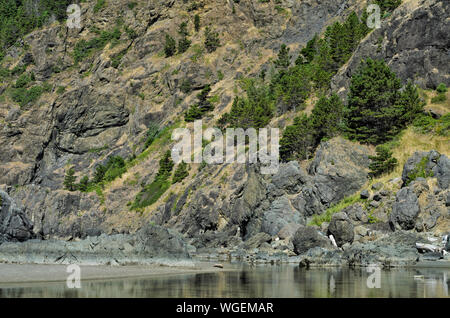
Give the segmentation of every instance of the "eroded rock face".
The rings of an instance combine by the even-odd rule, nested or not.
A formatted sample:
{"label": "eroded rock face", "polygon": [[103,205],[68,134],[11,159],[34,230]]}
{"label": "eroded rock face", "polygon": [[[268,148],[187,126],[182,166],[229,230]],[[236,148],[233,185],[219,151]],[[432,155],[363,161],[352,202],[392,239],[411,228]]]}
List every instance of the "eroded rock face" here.
{"label": "eroded rock face", "polygon": [[402,189],[397,193],[396,198],[390,218],[389,222],[393,228],[400,228],[404,230],[410,230],[414,228],[416,219],[420,212],[420,208],[419,204],[418,199],[412,187],[407,187]]}
{"label": "eroded rock face", "polygon": [[140,263],[144,264],[153,262],[164,259],[171,260],[184,260],[190,258],[187,250],[187,246],[178,233],[166,229],[158,226],[148,225],[135,234],[128,234],[104,235],[97,237],[89,237],[85,240],[68,242],[59,240],[51,240],[45,241],[31,240],[26,242],[15,244],[7,243],[0,245],[0,262],[10,262],[12,261],[26,263],[51,264],[106,264],[123,265]]}
{"label": "eroded rock face", "polygon": [[339,91],[342,97],[345,97],[349,86],[351,76],[355,71],[363,58],[384,59],[394,72],[405,82],[409,79],[413,79],[418,84],[423,87],[434,88],[441,82],[450,85],[450,57],[447,52],[450,42],[448,35],[450,28],[447,18],[450,12],[450,3],[447,1],[425,0],[406,1],[394,11],[389,19],[381,21],[381,28],[373,31],[364,39],[351,59],[338,73],[332,80],[332,86],[335,91]]}
{"label": "eroded rock face", "polygon": [[300,226],[293,236],[292,241],[294,248],[294,252],[298,255],[300,255],[315,247],[324,247],[331,248],[332,246],[330,240],[324,235],[319,233],[315,228],[306,226]]}
{"label": "eroded rock face", "polygon": [[334,236],[336,243],[339,247],[343,246],[346,243],[352,243],[354,238],[354,227],[351,221],[345,212],[340,212],[333,215],[330,223],[328,229],[328,233]]}
{"label": "eroded rock face", "polygon": [[5,192],[0,190],[0,244],[5,241],[25,241],[34,237],[33,226],[21,209],[20,209],[9,195]]}

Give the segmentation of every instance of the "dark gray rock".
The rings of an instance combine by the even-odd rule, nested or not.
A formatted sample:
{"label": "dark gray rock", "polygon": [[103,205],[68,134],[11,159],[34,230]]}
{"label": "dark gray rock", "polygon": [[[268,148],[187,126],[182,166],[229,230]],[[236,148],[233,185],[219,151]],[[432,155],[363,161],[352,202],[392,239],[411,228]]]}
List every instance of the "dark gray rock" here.
{"label": "dark gray rock", "polygon": [[368,190],[366,189],[367,190],[363,190],[360,194],[360,198],[362,199],[366,199],[370,198],[370,194]]}
{"label": "dark gray rock", "polygon": [[10,196],[5,192],[0,190],[0,241],[25,241],[33,238],[36,236],[33,232],[33,226],[32,224],[20,208],[16,204]]}
{"label": "dark gray rock", "polygon": [[406,185],[413,181],[414,175],[418,172],[423,172],[426,176],[430,176],[437,177],[438,185],[441,189],[445,189],[449,188],[450,184],[450,160],[447,156],[436,151],[434,150],[428,152],[415,152],[412,157],[408,158],[407,162],[405,164],[403,169],[402,176],[403,184]]}
{"label": "dark gray rock", "polygon": [[396,196],[396,200],[393,205],[392,214],[391,212],[389,222],[392,229],[398,229],[409,230],[413,229],[416,223],[416,219],[420,212],[420,208],[419,204],[418,199],[412,187],[408,187],[400,189]]}
{"label": "dark gray rock", "polygon": [[271,241],[271,237],[269,234],[265,233],[259,233],[255,235],[251,237],[251,238],[244,242],[243,247],[246,249],[250,249],[259,248],[263,243],[267,243]]}
{"label": "dark gray rock", "polygon": [[306,220],[304,216],[301,215],[299,211],[295,210],[290,203],[289,199],[285,196],[273,200],[270,209],[263,214],[262,219],[261,230],[266,233],[270,234],[272,236],[276,235],[279,231],[287,225],[292,223],[295,224],[305,224]]}
{"label": "dark gray rock", "polygon": [[333,235],[335,239],[338,246],[340,247],[347,243],[352,243],[354,238],[354,227],[351,221],[345,212],[338,212],[333,215],[330,224],[328,228],[328,232]]}
{"label": "dark gray rock", "polygon": [[354,73],[362,60],[368,58],[384,60],[404,83],[411,79],[421,86],[435,89],[438,84],[442,82],[450,86],[450,56],[447,51],[450,46],[450,40],[448,36],[448,23],[444,22],[447,18],[450,10],[448,1],[428,0],[422,0],[418,6],[405,3],[396,9],[389,18],[383,20],[380,29],[375,29],[363,40],[350,60],[338,73],[332,80],[333,91],[339,92],[340,96],[346,98],[351,77]]}
{"label": "dark gray rock", "polygon": [[307,174],[299,165],[297,161],[292,161],[285,164],[280,165],[278,173],[272,177],[272,182],[277,188],[285,190],[291,194],[299,192],[301,185],[305,184],[308,180]]}
{"label": "dark gray rock", "polygon": [[292,242],[294,246],[294,252],[298,255],[302,254],[306,252],[310,249],[316,247],[322,247],[331,248],[332,244],[328,238],[318,232],[315,228],[307,226],[300,226],[292,238]]}

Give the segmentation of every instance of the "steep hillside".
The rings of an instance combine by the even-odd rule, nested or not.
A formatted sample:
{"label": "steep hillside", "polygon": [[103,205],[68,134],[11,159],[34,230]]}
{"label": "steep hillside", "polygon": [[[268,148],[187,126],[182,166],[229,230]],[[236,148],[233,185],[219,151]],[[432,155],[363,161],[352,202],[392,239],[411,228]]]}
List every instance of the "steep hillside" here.
{"label": "steep hillside", "polygon": [[[41,24],[6,49],[0,65],[0,174],[1,196],[19,206],[3,209],[9,220],[16,215],[20,216],[18,224],[8,221],[8,226],[24,232],[19,235],[8,235],[7,240],[25,240],[31,237],[73,239],[120,233],[142,233],[149,223],[178,232],[192,250],[237,246],[248,250],[273,240],[271,247],[289,255],[295,254],[292,238],[300,226],[315,223],[327,232],[334,206],[345,208],[360,201],[347,198],[381,180],[389,190],[381,200],[370,198],[375,206],[364,205],[367,227],[384,234],[392,223],[390,213],[401,185],[396,186],[406,160],[417,151],[438,150],[439,165],[433,160],[434,181],[439,187],[420,191],[435,196],[426,203],[437,212],[431,215],[435,223],[426,229],[441,235],[448,230],[448,188],[439,183],[448,177],[449,134],[448,125],[449,97],[438,103],[426,103],[434,118],[425,114],[428,126],[416,122],[391,142],[390,146],[399,162],[394,171],[369,180],[371,157],[376,154],[374,145],[352,141],[333,123],[317,124],[305,151],[282,152],[284,162],[276,175],[261,175],[259,164],[193,164],[173,166],[167,154],[173,145],[171,134],[177,127],[193,128],[193,119],[202,118],[204,127],[278,127],[286,137],[293,122],[292,136],[302,142],[310,133],[299,133],[293,117],[312,114],[305,122],[320,116],[317,105],[322,102],[333,110],[333,93],[338,93],[345,101],[352,76],[366,57],[385,60],[404,85],[410,79],[422,88],[421,97],[438,94],[434,91],[440,82],[449,86],[449,2],[433,0],[407,0],[392,12],[385,11],[380,29],[371,30],[365,27],[367,1],[216,0],[188,1],[162,0],[142,1],[81,1],[81,28],[68,28],[64,19],[57,16]],[[331,57],[320,49],[329,42]],[[244,115],[236,116],[240,106]]]}

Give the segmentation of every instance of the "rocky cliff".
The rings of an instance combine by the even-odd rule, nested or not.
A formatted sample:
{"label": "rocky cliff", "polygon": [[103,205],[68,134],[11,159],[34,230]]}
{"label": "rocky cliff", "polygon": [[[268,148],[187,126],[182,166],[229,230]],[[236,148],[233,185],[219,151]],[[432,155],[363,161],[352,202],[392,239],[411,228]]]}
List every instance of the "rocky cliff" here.
{"label": "rocky cliff", "polygon": [[[17,85],[18,75],[2,80],[0,91],[5,97],[0,100],[0,180],[1,188],[0,241],[24,241],[30,239],[61,240],[49,243],[56,252],[42,258],[50,261],[71,259],[67,255],[76,255],[76,259],[92,260],[96,253],[104,264],[108,255],[117,255],[117,263],[124,263],[127,257],[141,260],[161,255],[181,257],[221,253],[227,257],[241,257],[247,253],[269,259],[269,255],[285,257],[306,252],[316,246],[315,254],[337,253],[340,262],[355,262],[357,252],[345,256],[329,242],[327,235],[333,234],[340,248],[381,240],[399,231],[431,232],[435,236],[449,233],[449,153],[417,153],[405,164],[403,180],[395,179],[381,185],[368,187],[369,156],[374,154],[373,148],[338,137],[322,142],[311,161],[283,163],[276,175],[261,175],[259,165],[222,164],[218,165],[191,164],[188,179],[172,185],[158,201],[138,211],[130,208],[137,195],[155,180],[162,154],[173,146],[169,136],[176,127],[192,128],[192,124],[183,122],[183,115],[202,89],[210,85],[216,111],[203,119],[204,126],[213,126],[231,106],[238,90],[237,80],[245,76],[258,76],[262,70],[270,71],[275,57],[282,43],[288,44],[292,52],[296,52],[334,21],[341,21],[353,11],[362,14],[367,1],[261,1],[257,0],[141,1],[131,6],[128,1],[108,1],[99,9],[95,9],[95,0],[81,3],[82,28],[68,29],[64,23],[55,22],[29,34],[17,45],[9,49],[1,67],[11,70],[21,68],[35,75],[35,84],[47,88],[34,104],[18,105],[6,93]],[[352,74],[364,57],[384,58],[402,80],[412,79],[424,88],[435,88],[440,81],[449,85],[449,2],[433,0],[407,0],[362,41],[347,64],[342,67],[332,81],[333,90],[344,94]],[[107,164],[114,155],[126,159],[126,170],[116,179],[90,191],[68,191],[64,189],[64,177],[72,166],[79,181],[84,175],[94,180],[97,167]],[[196,31],[192,22],[187,23],[192,46],[185,53],[164,57],[164,35],[178,36],[178,26],[185,21],[193,21],[196,14],[201,20],[201,32]],[[0,251],[1,260],[42,249],[37,241],[18,244],[3,244]],[[344,207],[328,221],[302,231],[317,216],[325,216],[329,210],[356,193],[359,201]],[[205,51],[203,31],[208,26],[220,35],[220,45],[215,52]],[[155,123],[164,128],[162,136],[149,148],[146,144],[149,128]],[[420,167],[424,157],[429,158],[426,165],[428,179],[409,180],[408,176]],[[285,122],[285,117],[274,119],[273,124]],[[366,193],[359,198],[358,193],[366,187]],[[157,245],[159,240],[167,241],[167,245]],[[98,247],[85,251],[91,243]],[[114,240],[110,251],[105,247]]]}

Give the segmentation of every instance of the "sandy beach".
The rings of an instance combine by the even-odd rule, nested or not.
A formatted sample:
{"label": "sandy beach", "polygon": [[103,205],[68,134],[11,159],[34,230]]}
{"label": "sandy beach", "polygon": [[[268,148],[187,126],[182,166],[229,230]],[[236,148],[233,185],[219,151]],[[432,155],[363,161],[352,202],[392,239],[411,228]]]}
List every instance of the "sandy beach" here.
{"label": "sandy beach", "polygon": [[[97,265],[93,266],[85,265],[80,266],[82,280],[105,280],[125,278],[152,277],[157,276],[216,272],[233,270],[231,266],[222,268],[224,269],[214,267],[212,263],[201,262],[197,262],[189,265],[170,266],[162,265],[144,265],[122,266],[111,266]],[[69,274],[66,271],[68,265],[46,265],[24,264],[0,264],[0,285],[20,284],[25,283],[56,282],[66,281]]]}

